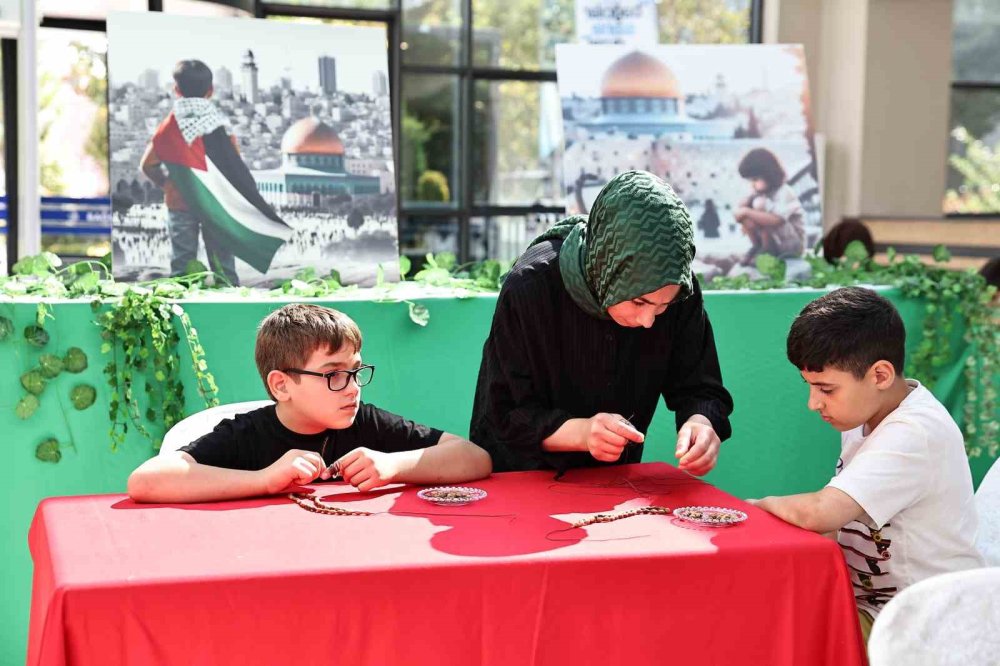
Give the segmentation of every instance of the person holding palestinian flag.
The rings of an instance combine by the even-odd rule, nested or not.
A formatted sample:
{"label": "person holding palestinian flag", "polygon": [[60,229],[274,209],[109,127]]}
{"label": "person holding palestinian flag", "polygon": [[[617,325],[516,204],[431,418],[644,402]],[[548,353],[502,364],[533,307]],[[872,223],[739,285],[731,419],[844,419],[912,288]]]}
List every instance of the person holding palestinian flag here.
{"label": "person holding palestinian flag", "polygon": [[141,171],[156,185],[164,190],[171,244],[171,275],[187,273],[189,263],[197,258],[199,231],[203,238],[211,269],[234,286],[240,284],[234,261],[238,257],[263,274],[267,272],[276,252],[291,236],[293,231],[261,196],[252,175],[238,152],[236,138],[229,129],[228,118],[209,100],[213,93],[213,76],[208,66],[200,60],[181,60],[173,70],[176,98],[173,109],[156,130],[141,160]]}

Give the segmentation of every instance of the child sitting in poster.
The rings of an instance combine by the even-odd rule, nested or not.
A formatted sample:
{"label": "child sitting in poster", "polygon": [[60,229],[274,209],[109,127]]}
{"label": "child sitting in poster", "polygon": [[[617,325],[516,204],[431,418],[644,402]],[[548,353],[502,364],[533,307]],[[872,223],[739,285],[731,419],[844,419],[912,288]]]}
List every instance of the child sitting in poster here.
{"label": "child sitting in poster", "polygon": [[805,237],[802,205],[798,197],[785,180],[785,172],[778,159],[772,152],[764,148],[755,148],[745,155],[738,166],[740,176],[750,181],[753,193],[741,201],[734,215],[751,241],[751,247],[741,263],[745,266],[753,265],[757,256],[764,253],[781,258],[798,257],[803,254]]}

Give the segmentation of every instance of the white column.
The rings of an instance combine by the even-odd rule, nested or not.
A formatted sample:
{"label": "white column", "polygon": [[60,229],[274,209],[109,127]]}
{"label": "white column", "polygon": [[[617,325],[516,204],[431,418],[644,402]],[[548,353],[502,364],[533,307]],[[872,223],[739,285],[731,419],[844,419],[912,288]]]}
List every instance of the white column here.
{"label": "white column", "polygon": [[21,29],[18,44],[18,195],[18,257],[25,257],[41,252],[41,228],[39,190],[40,171],[38,156],[38,98],[37,49],[38,17],[36,11],[35,0],[21,0]]}

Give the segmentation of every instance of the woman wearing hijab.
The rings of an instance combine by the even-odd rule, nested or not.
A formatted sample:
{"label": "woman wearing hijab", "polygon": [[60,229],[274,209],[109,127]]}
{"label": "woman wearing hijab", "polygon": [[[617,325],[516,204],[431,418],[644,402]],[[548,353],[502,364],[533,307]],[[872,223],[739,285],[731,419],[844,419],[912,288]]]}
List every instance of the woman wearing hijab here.
{"label": "woman wearing hijab", "polygon": [[690,215],[670,186],[648,172],[628,171],[613,178],[598,195],[588,217],[578,215],[567,218],[533,241],[511,270],[500,292],[490,334],[484,346],[469,435],[492,454],[495,471],[568,468],[641,461],[644,435],[661,394],[675,415],[678,432],[676,452],[680,468],[701,476],[714,468],[721,441],[732,434],[728,420],[733,401],[723,385],[711,326],[705,312],[700,288],[690,271],[695,249]]}

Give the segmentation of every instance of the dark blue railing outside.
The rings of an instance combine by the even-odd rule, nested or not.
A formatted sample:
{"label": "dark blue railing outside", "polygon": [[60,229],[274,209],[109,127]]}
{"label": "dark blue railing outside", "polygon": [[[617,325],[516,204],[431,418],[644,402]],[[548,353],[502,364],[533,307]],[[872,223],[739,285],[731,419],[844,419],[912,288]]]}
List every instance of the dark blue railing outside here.
{"label": "dark blue railing outside", "polygon": [[[59,235],[108,236],[111,232],[111,199],[106,197],[96,198],[42,197],[40,214],[43,234]],[[7,212],[7,196],[0,196],[0,234],[6,234]]]}

